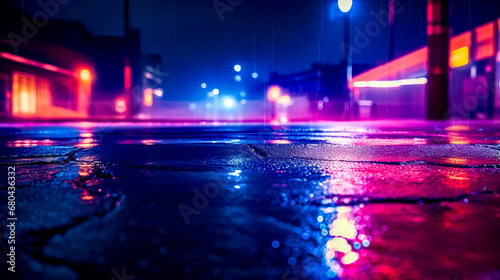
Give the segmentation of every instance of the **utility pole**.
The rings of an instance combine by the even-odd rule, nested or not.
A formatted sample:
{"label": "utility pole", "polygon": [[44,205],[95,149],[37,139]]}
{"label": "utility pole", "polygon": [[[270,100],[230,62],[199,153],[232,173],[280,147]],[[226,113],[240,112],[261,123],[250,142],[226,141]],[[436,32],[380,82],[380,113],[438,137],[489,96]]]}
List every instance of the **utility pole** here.
{"label": "utility pole", "polygon": [[499,35],[499,31],[497,26],[500,26],[500,21],[495,20],[493,26],[493,37],[492,41],[494,53],[490,59],[490,63],[491,67],[487,77],[488,81],[487,95],[486,104],[486,114],[487,118],[491,120],[495,117],[495,104],[497,97],[496,85],[498,84],[496,62],[497,64],[497,51],[499,48],[499,41],[498,43]]}
{"label": "utility pole", "polygon": [[346,120],[350,120],[352,116],[352,105],[351,92],[349,88],[349,84],[352,78],[352,56],[350,46],[350,16],[349,12],[344,12],[344,31],[345,53],[345,73],[344,98],[344,112]]}
{"label": "utility pole", "polygon": [[428,0],[427,28],[428,40],[428,67],[427,100],[427,119],[432,120],[442,120],[447,118],[449,105],[448,104],[448,97],[449,57],[449,42],[450,36],[449,13],[449,0]]}
{"label": "utility pole", "polygon": [[388,61],[390,61],[394,60],[394,31],[395,11],[395,5],[394,0],[389,0],[389,48]]}
{"label": "utility pole", "polygon": [[124,31],[125,47],[124,70],[124,87],[125,91],[124,93],[124,97],[127,102],[128,106],[127,115],[131,116],[131,109],[133,104],[130,102],[133,102],[132,97],[131,87],[132,79],[132,73],[130,65],[130,28],[131,24],[130,19],[130,0],[124,0]]}

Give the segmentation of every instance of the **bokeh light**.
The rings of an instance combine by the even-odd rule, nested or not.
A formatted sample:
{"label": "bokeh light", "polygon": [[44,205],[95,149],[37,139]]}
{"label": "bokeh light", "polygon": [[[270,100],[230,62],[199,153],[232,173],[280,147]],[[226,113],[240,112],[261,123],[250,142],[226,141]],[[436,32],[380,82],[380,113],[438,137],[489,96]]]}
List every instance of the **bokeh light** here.
{"label": "bokeh light", "polygon": [[120,113],[121,114],[125,113],[127,109],[127,105],[125,99],[122,97],[120,97],[116,99],[115,104],[115,108],[116,112]]}
{"label": "bokeh light", "polygon": [[235,102],[234,101],[233,99],[228,98],[224,100],[224,104],[226,108],[231,108],[233,107]]}
{"label": "bokeh light", "polygon": [[87,69],[82,69],[80,72],[80,77],[82,81],[89,82],[91,79],[91,74],[89,70]]}
{"label": "bokeh light", "polygon": [[281,93],[281,91],[279,87],[277,86],[272,86],[268,91],[268,99],[271,101],[275,101],[280,97]]}

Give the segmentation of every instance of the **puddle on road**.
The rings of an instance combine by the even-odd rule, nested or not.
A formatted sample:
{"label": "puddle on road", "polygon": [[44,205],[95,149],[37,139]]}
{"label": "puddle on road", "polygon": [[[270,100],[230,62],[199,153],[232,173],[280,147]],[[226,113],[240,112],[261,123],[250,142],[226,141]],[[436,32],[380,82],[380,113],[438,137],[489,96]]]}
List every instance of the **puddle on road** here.
{"label": "puddle on road", "polygon": [[231,206],[225,216],[245,210],[233,210],[243,203],[268,197],[267,203],[281,208],[290,215],[276,215],[269,213],[265,219],[269,225],[286,231],[286,235],[275,234],[266,245],[276,251],[287,265],[281,266],[269,266],[266,270],[268,274],[281,279],[440,279],[471,278],[494,279],[499,275],[500,221],[499,170],[492,168],[461,168],[421,164],[408,166],[352,163],[328,163],[322,166],[312,161],[299,161],[293,166],[282,164],[256,167],[240,166],[227,172],[226,199]]}
{"label": "puddle on road", "polygon": [[[222,211],[227,219],[224,230],[236,233],[246,221],[233,214],[248,211],[244,203],[257,202],[260,207],[257,218],[265,221],[270,230],[280,229],[287,234],[272,233],[259,239],[248,241],[271,250],[278,255],[284,265],[266,267],[266,273],[280,279],[374,279],[453,279],[457,277],[493,279],[499,275],[500,227],[499,169],[494,166],[480,166],[486,163],[462,158],[442,158],[434,162],[418,161],[396,164],[384,164],[373,162],[328,162],[319,160],[295,159],[291,161],[263,157],[257,162],[228,162],[238,167],[224,167],[224,188],[220,196],[228,203]],[[200,143],[260,143],[285,145],[295,143],[332,143],[340,145],[355,146],[450,144],[499,144],[498,135],[486,139],[481,133],[465,138],[452,129],[449,133],[415,136],[419,133],[384,133],[380,131],[352,130],[313,132],[309,131],[277,132],[211,132],[203,137],[176,133],[147,134],[122,136],[116,130],[102,136],[87,127],[56,134],[24,131],[18,139],[6,141],[5,146],[12,149],[34,148],[35,156],[50,159],[41,165],[23,166],[31,157],[14,159],[20,164],[19,175],[20,196],[30,204],[20,205],[28,214],[23,218],[26,222],[20,229],[36,244],[33,259],[40,261],[48,254],[69,267],[74,264],[58,256],[57,245],[42,252],[43,245],[49,242],[60,244],[52,238],[92,216],[105,214],[119,206],[123,196],[108,192],[101,187],[115,177],[96,157],[86,156],[74,161],[67,151],[58,148],[89,149],[103,143],[141,146]],[[157,166],[159,172],[197,172],[196,170],[166,169]],[[240,240],[235,244],[223,244],[233,250],[242,245]],[[208,168],[202,172],[218,173]],[[205,221],[209,226],[216,221]]]}
{"label": "puddle on road", "polygon": [[5,144],[10,147],[23,147],[45,145],[73,145],[80,144],[84,147],[90,147],[85,145],[100,143],[104,141],[114,144],[149,145],[184,143],[240,143],[247,144],[270,143],[327,143],[340,145],[369,146],[445,144],[473,144],[496,145],[500,144],[500,134],[493,125],[467,123],[466,125],[452,125],[448,123],[422,123],[396,127],[391,123],[378,122],[366,123],[348,123],[300,124],[283,127],[276,127],[260,124],[181,124],[147,123],[140,124],[128,123],[83,123],[43,124],[32,124],[28,126],[20,124],[12,124],[3,128],[0,135],[10,138]]}

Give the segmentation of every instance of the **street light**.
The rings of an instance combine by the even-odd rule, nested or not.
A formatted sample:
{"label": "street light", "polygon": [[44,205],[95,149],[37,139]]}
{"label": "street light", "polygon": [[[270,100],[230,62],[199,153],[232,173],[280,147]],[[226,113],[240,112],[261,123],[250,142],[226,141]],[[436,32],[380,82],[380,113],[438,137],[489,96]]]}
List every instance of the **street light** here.
{"label": "street light", "polygon": [[92,78],[90,71],[87,69],[82,69],[80,72],[80,77],[82,81],[86,82],[90,82]]}
{"label": "street light", "polygon": [[353,0],[338,0],[338,4],[340,11],[344,13],[344,50],[346,70],[346,77],[344,89],[344,113],[347,119],[349,119],[351,103],[350,98],[351,100],[350,94],[349,83],[352,77],[352,66],[350,44],[350,38],[349,29],[350,21],[348,12],[351,10],[353,4]]}
{"label": "street light", "polygon": [[227,108],[232,108],[234,104],[234,100],[229,98],[227,98],[226,100],[225,98],[224,104],[226,107]]}
{"label": "street light", "polygon": [[344,13],[346,13],[350,11],[352,7],[353,1],[351,0],[339,0],[338,3],[339,9]]}
{"label": "street light", "polygon": [[240,65],[236,65],[235,64],[234,69],[236,72],[240,72],[241,70],[241,66]]}

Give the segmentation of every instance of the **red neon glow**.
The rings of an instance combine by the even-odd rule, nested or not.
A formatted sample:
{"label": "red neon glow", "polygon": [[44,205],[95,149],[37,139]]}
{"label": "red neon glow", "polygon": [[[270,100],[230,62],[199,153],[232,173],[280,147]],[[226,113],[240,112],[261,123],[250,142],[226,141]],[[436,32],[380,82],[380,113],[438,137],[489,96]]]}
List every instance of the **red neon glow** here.
{"label": "red neon glow", "polygon": [[489,23],[482,26],[476,28],[475,32],[476,38],[476,42],[477,46],[475,54],[475,60],[479,60],[492,57],[495,53],[494,46],[494,23]]}
{"label": "red neon glow", "polygon": [[125,85],[124,83],[125,89],[130,89],[131,87],[131,70],[130,66],[126,66],[124,70],[124,77]]}
{"label": "red neon glow", "polygon": [[450,39],[450,50],[453,51],[459,49],[463,47],[467,47],[470,49],[472,40],[471,42],[472,33],[469,31],[468,31],[464,33],[456,36]]}
{"label": "red neon glow", "polygon": [[[356,88],[356,82],[376,81],[384,79],[399,77],[404,77],[405,73],[422,71],[427,68],[428,47],[424,47],[414,52],[372,69],[357,76],[352,78],[352,84],[349,84],[349,89]],[[488,23],[475,29],[476,41],[477,46],[474,55],[474,59],[477,60],[494,56],[493,37],[494,23]],[[462,64],[466,66],[471,58],[467,58],[467,64],[465,61],[465,46],[468,53],[472,44],[471,39],[472,35],[470,31],[451,38],[450,43],[450,63],[457,67]],[[428,6],[428,19],[432,22],[434,14],[430,13],[432,6]],[[500,62],[500,52],[498,59]]]}
{"label": "red neon glow", "polygon": [[0,52],[0,57],[4,59],[23,64],[35,67],[44,69],[50,71],[65,75],[74,75],[71,71],[64,69],[48,64],[25,58],[20,56],[5,52]]}
{"label": "red neon glow", "polygon": [[427,60],[428,49],[425,47],[414,52],[383,65],[379,66],[357,76],[352,79],[354,86],[356,82],[365,81],[375,81],[379,80],[383,78],[392,77],[401,72],[409,70],[413,68],[418,69],[425,69]]}
{"label": "red neon glow", "polygon": [[52,65],[48,64],[43,64],[42,67],[43,68],[50,71],[57,72],[58,72],[58,68]]}
{"label": "red neon glow", "polygon": [[268,100],[273,101],[277,101],[281,94],[281,91],[279,87],[277,86],[272,86],[268,91]]}
{"label": "red neon glow", "polygon": [[115,104],[115,108],[116,112],[120,113],[121,114],[125,113],[127,109],[127,105],[125,99],[121,97],[119,97],[118,99],[117,97]]}
{"label": "red neon glow", "polygon": [[434,21],[433,14],[433,5],[432,3],[428,3],[427,8],[427,21],[428,23],[432,23]]}
{"label": "red neon glow", "polygon": [[150,88],[148,88],[144,90],[143,103],[145,106],[150,107],[153,105],[153,90]]}

